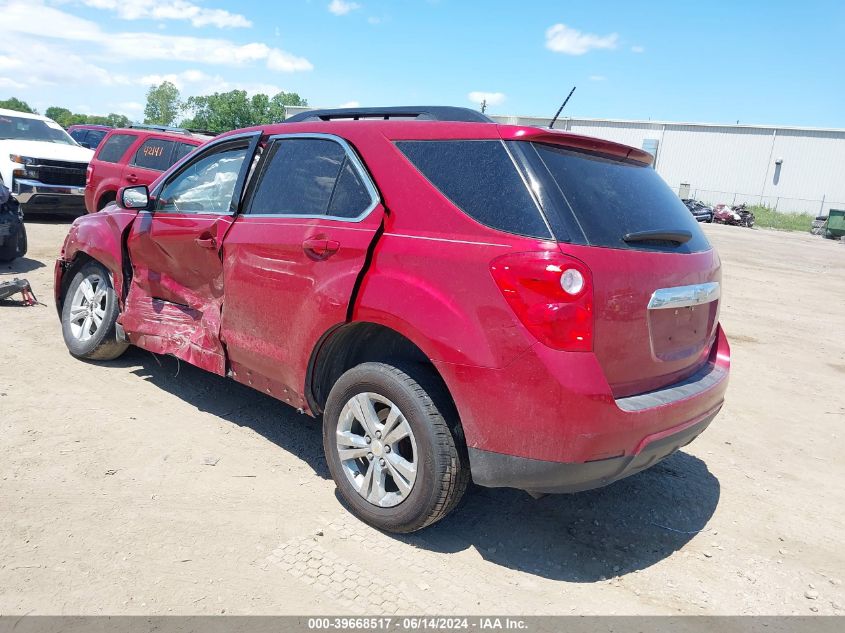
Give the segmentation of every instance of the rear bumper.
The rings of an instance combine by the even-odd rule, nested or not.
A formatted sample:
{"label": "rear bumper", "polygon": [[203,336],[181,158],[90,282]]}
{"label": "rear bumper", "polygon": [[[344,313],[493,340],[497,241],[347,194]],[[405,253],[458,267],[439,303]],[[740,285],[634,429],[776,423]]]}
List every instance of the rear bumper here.
{"label": "rear bumper", "polygon": [[[482,485],[523,487],[537,484],[521,479],[520,472],[556,470],[581,470],[573,484],[561,483],[560,490],[586,489],[625,475],[640,467],[640,456],[660,438],[681,433],[700,424],[693,436],[706,426],[723,404],[729,376],[730,350],[720,326],[708,362],[695,374],[681,381],[643,394],[615,398],[594,353],[559,352],[537,344],[503,369],[471,367],[435,362],[457,405],[469,452],[473,478]],[[509,457],[530,460],[521,466],[509,466]],[[494,464],[503,472],[496,476]]]}
{"label": "rear bumper", "polygon": [[644,448],[635,454],[581,463],[553,462],[513,456],[469,448],[472,476],[475,483],[487,487],[510,487],[525,490],[532,493],[572,493],[602,487],[650,467],[694,440],[710,423],[718,412],[718,408],[701,419],[644,439]]}
{"label": "rear bumper", "polygon": [[14,179],[13,184],[13,192],[23,208],[25,214],[41,213],[78,215],[85,212],[84,186],[55,185],[43,183],[37,180],[21,179]]}

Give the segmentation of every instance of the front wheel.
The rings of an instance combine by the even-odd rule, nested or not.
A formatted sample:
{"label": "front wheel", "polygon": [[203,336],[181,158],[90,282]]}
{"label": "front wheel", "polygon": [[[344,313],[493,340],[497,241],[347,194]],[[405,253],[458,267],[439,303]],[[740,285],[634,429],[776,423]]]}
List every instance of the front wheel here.
{"label": "front wheel", "polygon": [[329,394],[323,418],[323,441],[329,469],[343,499],[353,514],[376,528],[391,532],[408,533],[421,529],[445,517],[457,504],[465,492],[469,479],[469,468],[455,418],[444,388],[423,369],[417,372],[420,383],[400,368],[382,363],[364,363],[349,370],[340,377]]}
{"label": "front wheel", "polygon": [[97,262],[88,262],[77,271],[71,282],[65,295],[61,318],[63,337],[68,349],[73,356],[90,360],[112,360],[120,356],[127,348],[129,344],[117,338],[116,324],[118,315],[118,302],[108,271]]}

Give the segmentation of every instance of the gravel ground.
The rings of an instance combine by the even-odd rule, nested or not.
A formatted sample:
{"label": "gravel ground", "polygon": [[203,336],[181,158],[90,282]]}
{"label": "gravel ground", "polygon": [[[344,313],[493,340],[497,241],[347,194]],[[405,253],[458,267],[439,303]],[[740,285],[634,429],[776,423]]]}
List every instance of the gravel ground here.
{"label": "gravel ground", "polygon": [[0,614],[337,614],[438,613],[487,614],[845,614],[845,325],[845,246],[806,235],[718,226],[705,227],[725,264],[722,321],[733,347],[733,372],[725,409],[702,438],[650,470],[599,491],[534,500],[518,491],[474,489],[452,517],[416,535],[398,538],[377,532],[351,517],[340,505],[323,459],[318,423],[249,388],[134,348],[115,363],[83,363],[67,355],[52,300],[52,264],[68,227],[64,222],[29,223],[29,257],[0,267],[0,280],[27,276],[45,307],[24,308],[0,301]]}

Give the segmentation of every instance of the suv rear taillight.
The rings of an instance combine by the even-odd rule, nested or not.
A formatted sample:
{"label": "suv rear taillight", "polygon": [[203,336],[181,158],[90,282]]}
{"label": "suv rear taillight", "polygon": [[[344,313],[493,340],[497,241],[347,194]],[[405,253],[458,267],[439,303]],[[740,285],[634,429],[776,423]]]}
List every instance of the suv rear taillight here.
{"label": "suv rear taillight", "polygon": [[586,265],[581,261],[557,252],[527,252],[508,254],[493,260],[490,267],[493,278],[510,306],[523,324],[540,342],[554,349],[569,351],[591,351],[593,336],[593,291],[591,274]]}
{"label": "suv rear taillight", "polygon": [[89,163],[89,164],[86,170],[86,185],[89,183],[93,174],[93,169],[94,171],[93,165]]}

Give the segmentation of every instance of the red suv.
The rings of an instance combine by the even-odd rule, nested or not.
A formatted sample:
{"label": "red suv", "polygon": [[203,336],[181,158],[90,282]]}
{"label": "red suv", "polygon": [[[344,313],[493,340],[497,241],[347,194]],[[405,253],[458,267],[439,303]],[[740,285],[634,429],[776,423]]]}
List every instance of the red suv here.
{"label": "red suv", "polygon": [[212,137],[175,128],[136,126],[131,128],[111,130],[100,143],[94,156],[88,165],[85,192],[85,205],[88,213],[99,211],[116,198],[119,187],[140,184],[149,185],[166,170]]}
{"label": "red suv", "polygon": [[324,449],[331,474],[352,513],[382,529],[406,533],[436,522],[456,506],[470,479],[483,486],[520,488],[534,494],[580,491],[604,485],[648,467],[696,438],[724,404],[730,348],[719,324],[720,260],[688,210],[650,166],[651,156],[638,149],[560,131],[495,124],[479,113],[454,107],[358,109],[306,112],[282,123],[232,132],[217,138],[147,187],[127,187],[118,194],[119,205],[73,223],[56,266],[55,288],[65,343],[75,357],[103,360],[117,358],[130,343],[158,354],[169,354],[273,396],[310,415],[322,416]]}

